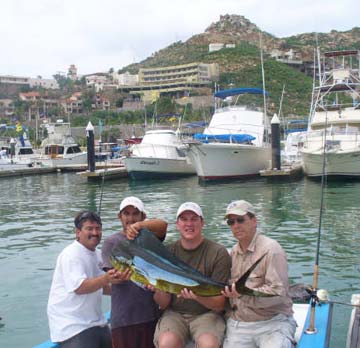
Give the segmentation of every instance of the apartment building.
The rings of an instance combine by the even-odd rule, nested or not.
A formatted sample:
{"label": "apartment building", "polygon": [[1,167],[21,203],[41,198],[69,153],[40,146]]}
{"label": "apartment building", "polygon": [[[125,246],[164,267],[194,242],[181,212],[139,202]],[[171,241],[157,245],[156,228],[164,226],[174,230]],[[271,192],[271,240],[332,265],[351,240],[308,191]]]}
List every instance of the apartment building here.
{"label": "apartment building", "polygon": [[31,79],[28,77],[24,77],[8,75],[1,75],[0,78],[0,83],[17,84],[24,84],[28,85],[30,84],[29,80]]}
{"label": "apartment building", "polygon": [[144,86],[168,86],[172,84],[176,85],[181,84],[207,84],[219,79],[219,69],[216,63],[211,64],[195,63],[156,68],[139,69],[139,85]]}
{"label": "apartment building", "polygon": [[197,62],[193,63],[156,68],[141,68],[138,75],[139,81],[138,86],[125,86],[120,88],[124,91],[134,95],[142,94],[142,100],[146,103],[155,101],[154,99],[161,95],[170,94],[176,97],[180,97],[186,95],[192,90],[209,86],[213,81],[217,81],[219,78],[219,68],[217,63],[205,64]]}

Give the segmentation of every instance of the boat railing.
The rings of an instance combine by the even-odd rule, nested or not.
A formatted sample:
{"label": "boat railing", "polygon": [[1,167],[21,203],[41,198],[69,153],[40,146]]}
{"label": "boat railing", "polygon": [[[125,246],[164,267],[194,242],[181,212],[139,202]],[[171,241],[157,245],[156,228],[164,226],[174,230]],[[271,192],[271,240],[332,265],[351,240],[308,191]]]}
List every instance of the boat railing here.
{"label": "boat railing", "polygon": [[262,112],[262,109],[259,107],[255,105],[226,105],[224,104],[217,108],[216,108],[214,112],[216,113],[221,112],[232,110],[242,110],[255,111]]}
{"label": "boat railing", "polygon": [[[326,130],[326,143],[327,149],[343,148],[343,149],[355,147],[360,147],[360,132],[358,129],[340,128],[332,128]],[[304,148],[313,148],[318,145],[321,149],[323,147],[325,136],[325,130],[316,130],[307,132],[304,144]]]}

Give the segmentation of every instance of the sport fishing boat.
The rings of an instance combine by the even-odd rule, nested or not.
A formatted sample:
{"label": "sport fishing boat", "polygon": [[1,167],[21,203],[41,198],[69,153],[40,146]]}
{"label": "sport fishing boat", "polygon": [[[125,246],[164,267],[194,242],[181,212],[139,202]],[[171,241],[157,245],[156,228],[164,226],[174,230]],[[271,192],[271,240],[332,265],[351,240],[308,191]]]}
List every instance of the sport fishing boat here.
{"label": "sport fishing boat", "polygon": [[323,70],[318,83],[313,89],[309,123],[305,141],[301,153],[305,175],[313,177],[318,177],[322,175],[323,161],[323,154],[325,153],[327,176],[360,177],[360,70],[359,66],[360,60],[360,51],[355,50],[326,52],[324,56],[324,63],[318,67]]}
{"label": "sport fishing boat", "polygon": [[130,149],[130,155],[125,158],[125,165],[130,177],[134,179],[151,179],[160,177],[163,178],[175,177],[195,174],[195,170],[185,152],[186,146],[182,143],[175,131],[168,129],[147,130],[140,144],[133,144]]}
{"label": "sport fishing boat", "polygon": [[269,139],[270,125],[265,112],[260,109],[241,102],[240,98],[245,95],[259,95],[264,96],[268,93],[262,89],[256,88],[236,88],[219,91],[214,94],[215,100],[220,101],[220,105],[216,108],[208,127],[200,134],[195,134],[194,141],[189,142],[189,149],[188,154],[196,170],[198,177],[203,180],[225,179],[246,177],[258,175],[260,170],[267,168],[271,159],[271,148]]}
{"label": "sport fishing boat", "polygon": [[48,136],[42,141],[41,148],[42,159],[41,160],[42,164],[51,167],[63,167],[75,165],[87,165],[87,152],[82,151],[78,143],[77,144],[71,134],[71,130],[70,123],[60,122],[46,124]]}

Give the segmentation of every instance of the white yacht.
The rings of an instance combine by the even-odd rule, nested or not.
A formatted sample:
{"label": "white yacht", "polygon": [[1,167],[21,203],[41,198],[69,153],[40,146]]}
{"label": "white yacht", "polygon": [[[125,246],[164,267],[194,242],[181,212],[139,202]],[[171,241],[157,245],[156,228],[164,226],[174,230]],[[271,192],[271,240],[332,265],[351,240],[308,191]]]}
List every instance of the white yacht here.
{"label": "white yacht", "polygon": [[150,130],[145,133],[141,143],[132,145],[130,149],[130,155],[125,158],[125,165],[130,177],[134,179],[150,179],[160,177],[165,178],[182,176],[195,174],[195,170],[185,152],[185,146],[173,130],[167,129],[163,130]]}
{"label": "white yacht", "polygon": [[227,105],[216,108],[215,112],[208,126],[202,134],[196,134],[194,138],[194,142],[189,143],[189,150],[188,154],[196,169],[198,177],[202,180],[207,180],[237,178],[259,175],[259,171],[267,168],[271,160],[271,146],[269,140],[270,125],[264,112],[258,108],[241,103],[240,97],[247,94],[258,95],[264,95],[268,94],[264,90],[257,88],[235,88],[226,90],[219,91],[214,94],[215,98],[223,100]]}
{"label": "white yacht", "polygon": [[81,151],[79,144],[77,144],[71,134],[71,130],[70,123],[60,122],[50,123],[45,125],[48,135],[42,142],[41,146],[42,164],[53,167],[77,165],[87,165],[87,152]]}
{"label": "white yacht", "polygon": [[314,177],[322,175],[348,177],[360,177],[360,77],[360,51],[356,50],[326,52],[324,56],[324,62],[323,71],[320,75],[320,81],[313,89],[312,103],[308,128],[305,142],[301,152],[305,174]]}

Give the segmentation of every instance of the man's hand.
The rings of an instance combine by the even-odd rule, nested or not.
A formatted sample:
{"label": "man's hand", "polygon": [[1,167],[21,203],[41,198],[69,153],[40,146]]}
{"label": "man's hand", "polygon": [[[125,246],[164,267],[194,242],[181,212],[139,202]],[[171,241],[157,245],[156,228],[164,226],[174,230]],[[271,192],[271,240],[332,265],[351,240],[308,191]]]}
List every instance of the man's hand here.
{"label": "man's hand", "polygon": [[235,287],[235,283],[234,283],[230,286],[232,287],[226,286],[225,287],[224,291],[221,291],[221,293],[225,296],[229,298],[239,298],[241,295],[237,292]]}
{"label": "man's hand", "polygon": [[117,271],[116,269],[112,269],[107,272],[107,278],[109,283],[114,284],[119,284],[130,279],[132,273],[130,269],[128,269],[123,272]]}
{"label": "man's hand", "polygon": [[177,295],[178,298],[190,299],[194,300],[198,300],[198,296],[194,294],[191,290],[189,290],[186,288],[185,288],[181,290],[180,294]]}
{"label": "man's hand", "polygon": [[143,228],[144,227],[142,223],[142,221],[140,221],[133,224],[127,226],[125,230],[126,235],[127,239],[131,240],[135,239],[138,235],[139,234],[139,230]]}

